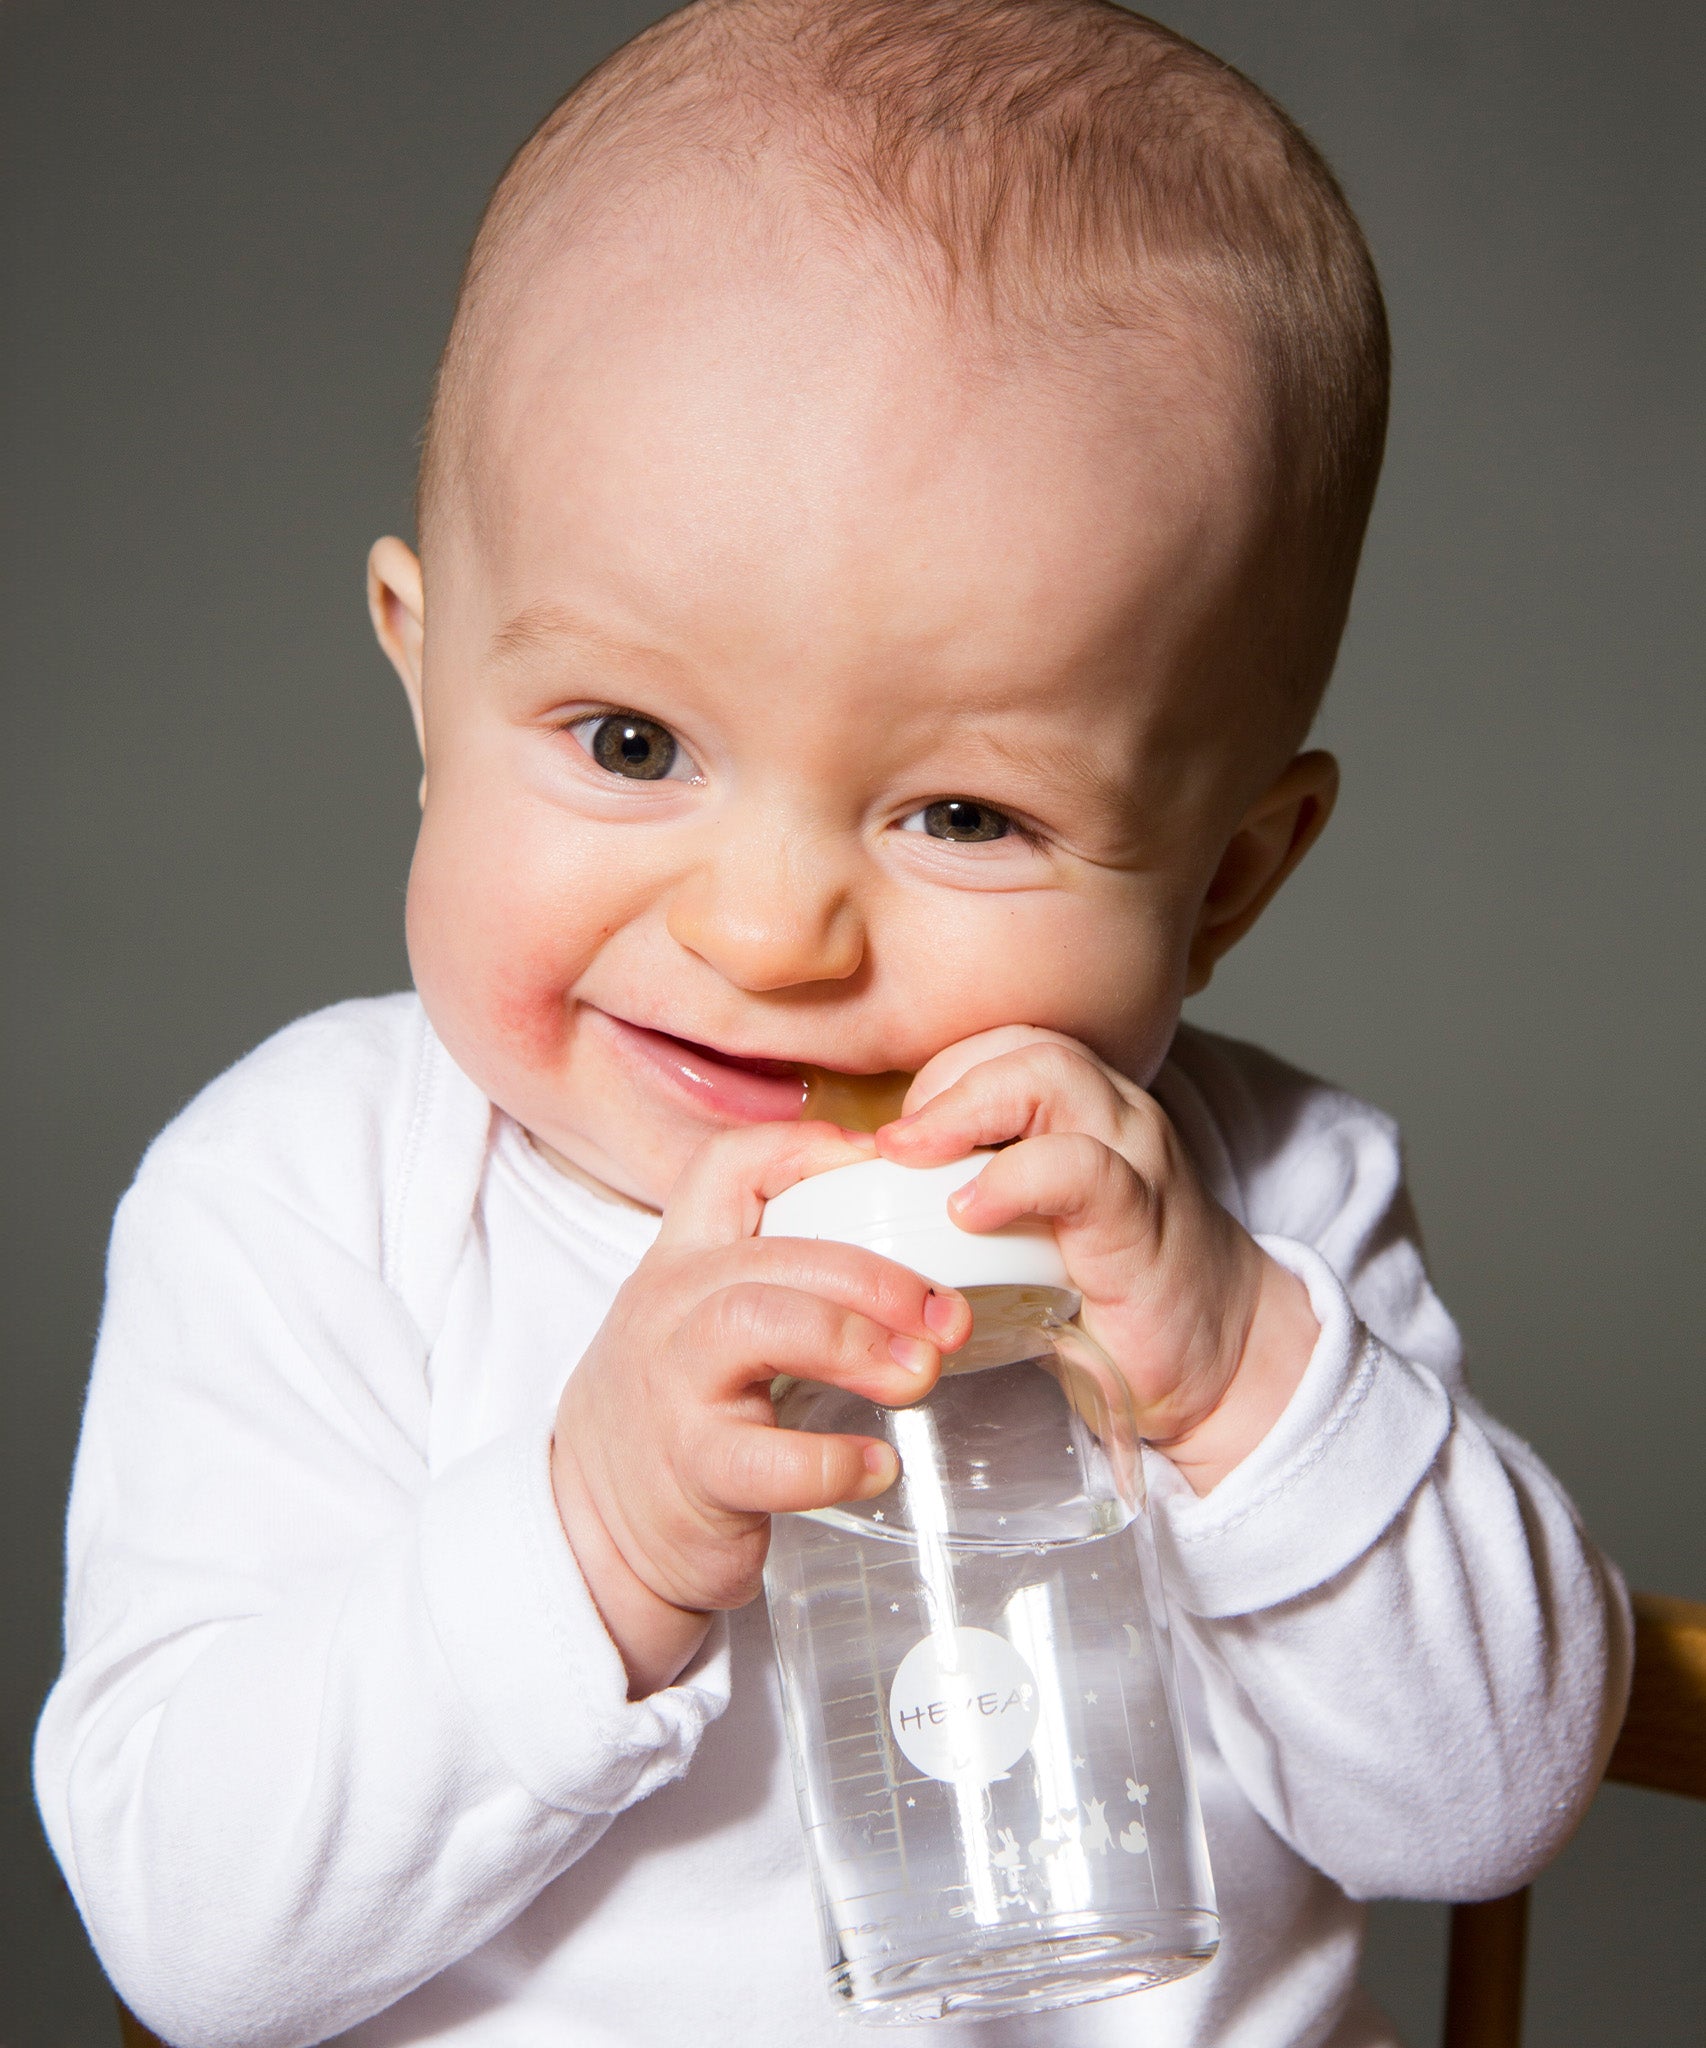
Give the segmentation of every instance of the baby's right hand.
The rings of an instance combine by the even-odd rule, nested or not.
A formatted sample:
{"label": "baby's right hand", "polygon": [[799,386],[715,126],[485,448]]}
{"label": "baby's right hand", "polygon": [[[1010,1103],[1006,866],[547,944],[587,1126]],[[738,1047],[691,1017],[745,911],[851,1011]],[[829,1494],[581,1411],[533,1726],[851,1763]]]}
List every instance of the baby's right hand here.
{"label": "baby's right hand", "polygon": [[669,1684],[695,1653],[713,1610],[742,1606],[759,1592],[772,1515],[881,1494],[898,1475],[894,1452],[876,1439],[781,1430],[774,1422],[768,1385],[779,1372],[832,1384],[886,1405],[904,1405],[930,1390],[943,1354],[966,1340],[972,1318],[963,1297],[862,1249],[827,1242],[754,1236],[765,1201],[800,1179],[874,1154],[870,1140],[822,1123],[753,1126],[712,1138],[693,1158],[670,1197],[658,1240],[621,1291],[559,1399],[551,1470],[558,1512],[586,1582],[629,1671],[631,1698]]}

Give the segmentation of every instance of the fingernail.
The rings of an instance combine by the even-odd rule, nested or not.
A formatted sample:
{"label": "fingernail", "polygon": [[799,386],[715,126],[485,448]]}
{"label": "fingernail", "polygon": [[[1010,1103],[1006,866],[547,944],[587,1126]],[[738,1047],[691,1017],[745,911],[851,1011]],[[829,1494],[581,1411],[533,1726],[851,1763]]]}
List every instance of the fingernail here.
{"label": "fingernail", "polygon": [[891,1131],[904,1128],[916,1122],[921,1112],[916,1112],[889,1119],[884,1128]]}
{"label": "fingernail", "polygon": [[974,1198],[976,1183],[975,1177],[954,1190],[947,1199],[947,1206],[952,1210],[958,1211],[967,1208]]}
{"label": "fingernail", "polygon": [[874,1477],[880,1477],[885,1485],[891,1484],[898,1475],[898,1460],[892,1448],[884,1443],[872,1441],[867,1443],[863,1452],[863,1461],[866,1471]]}
{"label": "fingernail", "polygon": [[947,1336],[959,1328],[964,1301],[962,1296],[933,1289],[927,1291],[923,1311],[923,1318],[929,1328],[941,1336]]}
{"label": "fingernail", "polygon": [[889,1350],[896,1363],[914,1375],[923,1375],[935,1361],[936,1347],[921,1340],[896,1334],[889,1338]]}

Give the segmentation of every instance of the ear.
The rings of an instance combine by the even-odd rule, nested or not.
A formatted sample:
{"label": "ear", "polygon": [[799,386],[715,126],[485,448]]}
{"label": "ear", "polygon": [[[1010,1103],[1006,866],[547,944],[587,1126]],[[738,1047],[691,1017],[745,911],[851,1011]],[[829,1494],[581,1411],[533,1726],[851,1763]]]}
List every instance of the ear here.
{"label": "ear", "polygon": [[[400,539],[390,535],[377,541],[370,550],[367,566],[367,605],[377,639],[403,683],[424,767],[425,749],[422,670],[424,639],[424,591],[421,565],[415,553]],[[419,795],[424,806],[426,787],[424,772]]]}
{"label": "ear", "polygon": [[1219,959],[1246,934],[1322,831],[1332,812],[1339,785],[1339,768],[1332,754],[1313,749],[1298,755],[1244,816],[1230,840],[1203,901],[1189,952],[1187,992],[1194,995],[1207,986]]}

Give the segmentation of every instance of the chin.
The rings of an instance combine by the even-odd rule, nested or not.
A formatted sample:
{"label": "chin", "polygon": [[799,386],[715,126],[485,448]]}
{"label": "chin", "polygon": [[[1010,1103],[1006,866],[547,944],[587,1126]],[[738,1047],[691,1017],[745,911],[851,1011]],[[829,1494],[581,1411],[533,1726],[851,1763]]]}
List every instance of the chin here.
{"label": "chin", "polygon": [[630,1091],[617,1084],[591,1091],[576,1088],[577,1101],[565,1103],[559,1090],[537,1085],[515,1093],[512,1103],[492,1098],[533,1136],[580,1170],[627,1199],[660,1210],[686,1164],[714,1130],[689,1118],[660,1114],[658,1105],[633,1103]]}

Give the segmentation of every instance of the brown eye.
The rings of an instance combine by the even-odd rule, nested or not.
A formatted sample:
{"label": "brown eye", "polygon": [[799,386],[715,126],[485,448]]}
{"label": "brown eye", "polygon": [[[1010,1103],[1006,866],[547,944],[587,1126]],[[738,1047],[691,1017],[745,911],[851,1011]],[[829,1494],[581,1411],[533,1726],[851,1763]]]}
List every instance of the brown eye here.
{"label": "brown eye", "polygon": [[965,799],[949,799],[933,803],[915,815],[918,822],[907,821],[909,827],[921,830],[929,836],[956,843],[985,843],[1005,837],[1011,829],[1010,821],[1003,813],[985,804]]}
{"label": "brown eye", "polygon": [[680,751],[673,735],[659,723],[636,715],[617,712],[582,722],[578,729],[591,728],[584,742],[593,758],[606,771],[632,780],[653,781],[668,777],[678,761]]}

